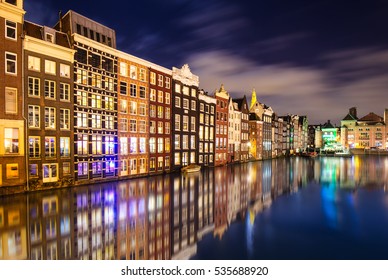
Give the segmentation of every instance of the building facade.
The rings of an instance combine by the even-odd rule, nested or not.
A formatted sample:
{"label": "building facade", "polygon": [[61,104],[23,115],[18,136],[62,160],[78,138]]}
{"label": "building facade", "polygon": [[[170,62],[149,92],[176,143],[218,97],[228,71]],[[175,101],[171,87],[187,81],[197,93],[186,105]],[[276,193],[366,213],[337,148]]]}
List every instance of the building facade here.
{"label": "building facade", "polygon": [[198,76],[194,75],[187,64],[186,64],[180,69],[173,67],[172,74],[173,79],[172,110],[172,138],[174,143],[172,146],[172,154],[173,158],[171,166],[173,170],[178,170],[182,167],[191,164],[196,164],[198,149],[196,146],[198,134],[198,126],[197,122],[198,118],[198,92],[199,80]]}
{"label": "building facade", "polygon": [[0,66],[0,103],[1,104],[0,115],[0,187],[18,187],[23,190],[27,180],[26,168],[25,145],[25,122],[23,117],[25,104],[22,81],[23,64],[22,47],[23,19],[25,13],[22,0],[0,0],[0,39],[1,37],[0,51],[2,56]]}
{"label": "building facade", "polygon": [[198,164],[204,166],[214,166],[215,144],[215,125],[216,103],[216,98],[209,96],[202,91],[199,91],[198,99],[199,105],[199,112],[198,131]]}
{"label": "building facade", "polygon": [[247,161],[249,157],[249,144],[248,146],[249,140],[249,109],[247,101],[245,94],[243,98],[235,99],[233,101],[237,103],[238,111],[239,109],[240,122],[239,120],[240,136],[239,159],[236,158],[237,160],[242,161]]}
{"label": "building facade", "polygon": [[216,130],[215,135],[216,139],[215,146],[215,166],[225,165],[228,161],[228,124],[229,114],[228,110],[229,98],[230,98],[229,93],[225,90],[224,85],[221,85],[220,89],[215,92],[216,104]]}
{"label": "building facade", "polygon": [[81,183],[94,182],[103,180],[116,179],[118,174],[117,103],[118,105],[117,82],[118,60],[116,50],[115,31],[111,29],[72,11],[68,11],[60,20],[55,28],[60,31],[71,34],[72,47],[76,52],[74,58],[74,144],[75,183]]}
{"label": "building facade", "polygon": [[43,186],[64,185],[72,184],[74,179],[74,127],[73,74],[73,68],[74,52],[71,48],[69,39],[66,34],[45,26],[41,26],[25,21],[24,26],[25,35],[24,50],[24,88],[27,89],[25,99],[27,104],[24,109],[27,117],[28,161],[28,171],[29,189]]}

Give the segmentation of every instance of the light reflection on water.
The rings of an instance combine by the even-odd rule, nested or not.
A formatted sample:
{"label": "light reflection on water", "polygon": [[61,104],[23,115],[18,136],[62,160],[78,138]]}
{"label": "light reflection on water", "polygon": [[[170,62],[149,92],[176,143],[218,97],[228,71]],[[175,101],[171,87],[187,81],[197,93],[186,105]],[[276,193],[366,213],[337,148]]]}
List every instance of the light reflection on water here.
{"label": "light reflection on water", "polygon": [[170,174],[97,185],[41,192],[0,198],[0,259],[227,259],[283,259],[388,258],[388,241],[384,242],[388,229],[388,197],[385,193],[388,181],[388,157],[370,157],[341,158],[327,157],[314,159],[294,158],[245,163],[203,170],[196,174]]}

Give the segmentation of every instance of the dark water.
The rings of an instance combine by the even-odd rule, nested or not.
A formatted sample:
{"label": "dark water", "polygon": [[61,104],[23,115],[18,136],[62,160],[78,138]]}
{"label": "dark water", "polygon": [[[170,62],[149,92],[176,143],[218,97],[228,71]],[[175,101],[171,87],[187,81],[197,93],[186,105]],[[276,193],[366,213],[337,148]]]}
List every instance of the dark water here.
{"label": "dark water", "polygon": [[23,195],[0,197],[0,259],[318,259],[388,259],[388,161],[388,157],[367,157],[341,158],[322,157],[317,159],[301,158],[281,159],[241,164],[203,170],[199,173],[186,175],[173,174],[59,190],[45,191]]}

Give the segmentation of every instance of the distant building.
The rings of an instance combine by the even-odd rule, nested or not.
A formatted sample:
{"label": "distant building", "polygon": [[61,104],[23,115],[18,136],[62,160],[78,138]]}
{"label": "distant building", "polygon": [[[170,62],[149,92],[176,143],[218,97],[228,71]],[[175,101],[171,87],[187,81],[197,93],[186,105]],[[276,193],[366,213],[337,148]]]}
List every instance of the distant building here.
{"label": "distant building", "polygon": [[229,117],[228,106],[230,97],[229,93],[225,90],[224,85],[221,85],[220,89],[215,92],[215,97],[217,101],[216,114],[216,132],[215,155],[215,166],[224,165],[228,162],[227,155],[228,157],[228,121]]}
{"label": "distant building", "polygon": [[340,135],[340,129],[336,127],[328,120],[323,126],[322,124],[321,132],[322,130],[322,135],[323,149],[327,151],[332,151],[341,150]]}
{"label": "distant building", "polygon": [[238,109],[241,113],[241,122],[240,129],[241,133],[240,140],[240,147],[239,151],[240,157],[238,160],[235,155],[236,160],[244,161],[248,160],[249,152],[249,109],[247,101],[245,94],[243,98],[236,99],[232,99],[237,103]]}
{"label": "distant building", "polygon": [[214,166],[215,150],[215,128],[216,106],[216,99],[213,97],[206,94],[200,89],[198,96],[199,108],[199,121],[197,122],[199,134],[198,135],[198,164],[204,166]]}

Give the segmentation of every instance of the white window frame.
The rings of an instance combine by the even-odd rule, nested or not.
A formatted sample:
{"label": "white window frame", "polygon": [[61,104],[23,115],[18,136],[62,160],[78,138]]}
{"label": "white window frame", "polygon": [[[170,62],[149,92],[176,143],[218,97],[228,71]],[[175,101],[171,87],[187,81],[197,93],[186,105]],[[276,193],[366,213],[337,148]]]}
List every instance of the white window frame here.
{"label": "white window frame", "polygon": [[[17,75],[17,54],[10,52],[5,52],[5,72],[6,74]],[[13,63],[15,68],[14,72],[10,71],[8,71],[8,66],[7,68],[8,63]],[[8,56],[13,56],[16,58],[8,58]]]}
{"label": "white window frame", "polygon": [[49,74],[56,75],[56,62],[51,60],[47,60],[46,58],[45,63],[45,73]]}
{"label": "white window frame", "polygon": [[28,58],[28,70],[40,72],[40,67],[41,59],[38,57],[33,56],[29,55]]}
{"label": "white window frame", "polygon": [[[9,20],[5,20],[5,37],[8,39],[15,40],[16,42],[17,38],[17,23]],[[15,31],[14,36],[15,37],[9,37],[8,34],[8,29],[13,29]],[[16,26],[10,26],[9,23],[13,24]]]}

